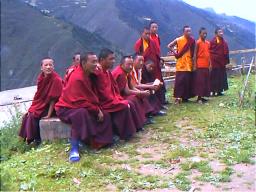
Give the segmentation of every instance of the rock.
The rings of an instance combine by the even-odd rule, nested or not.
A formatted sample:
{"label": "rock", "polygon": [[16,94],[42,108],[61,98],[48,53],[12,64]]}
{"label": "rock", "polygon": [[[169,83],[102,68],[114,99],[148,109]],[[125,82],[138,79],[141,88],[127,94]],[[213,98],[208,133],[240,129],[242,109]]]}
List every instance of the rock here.
{"label": "rock", "polygon": [[52,140],[57,139],[70,138],[71,132],[71,125],[67,124],[64,123],[59,120],[61,119],[55,118],[52,118],[48,119],[41,119],[40,122],[40,133],[42,141],[45,140]]}

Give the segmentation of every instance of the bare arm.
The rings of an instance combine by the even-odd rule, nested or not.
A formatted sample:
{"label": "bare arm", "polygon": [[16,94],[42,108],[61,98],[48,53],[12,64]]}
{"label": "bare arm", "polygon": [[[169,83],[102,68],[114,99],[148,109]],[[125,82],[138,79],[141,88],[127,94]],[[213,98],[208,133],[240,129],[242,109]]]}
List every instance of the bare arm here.
{"label": "bare arm", "polygon": [[168,48],[172,50],[175,45],[177,45],[177,39],[174,40],[167,45],[167,49]]}
{"label": "bare arm", "polygon": [[55,103],[57,102],[53,100],[51,100],[50,103],[47,116],[43,117],[45,119],[50,118],[53,112]]}

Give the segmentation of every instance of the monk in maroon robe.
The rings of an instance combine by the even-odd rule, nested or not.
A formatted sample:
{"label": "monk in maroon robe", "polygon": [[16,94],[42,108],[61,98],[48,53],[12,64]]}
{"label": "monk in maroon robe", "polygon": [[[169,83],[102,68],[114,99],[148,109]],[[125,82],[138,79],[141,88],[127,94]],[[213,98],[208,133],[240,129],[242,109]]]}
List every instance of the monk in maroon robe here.
{"label": "monk in maroon robe", "polygon": [[75,53],[72,59],[72,63],[66,70],[66,72],[64,78],[64,86],[69,78],[70,73],[72,73],[74,69],[76,69],[80,64],[80,57],[81,57],[80,53]]}
{"label": "monk in maroon robe", "polygon": [[112,130],[111,118],[108,112],[103,110],[101,106],[97,95],[95,89],[94,91],[93,73],[98,63],[97,57],[94,53],[90,52],[89,53],[85,53],[82,57],[80,65],[70,73],[69,78],[64,88],[61,96],[58,102],[55,107],[57,112],[58,117],[65,123],[71,124],[71,144],[72,146],[69,158],[71,162],[79,160],[78,143],[82,141],[91,145],[92,147],[97,149],[112,143],[112,137],[113,139]]}
{"label": "monk in maroon robe", "polygon": [[44,58],[41,63],[41,69],[42,71],[38,77],[37,82],[37,90],[33,99],[32,104],[29,109],[27,113],[23,117],[22,124],[19,132],[19,136],[26,140],[28,144],[35,141],[36,144],[39,144],[41,141],[39,123],[40,119],[47,119],[54,115],[54,106],[56,102],[61,94],[62,88],[62,80],[60,76],[54,71],[54,61],[50,58]]}
{"label": "monk in maroon robe", "polygon": [[[158,79],[162,82],[164,83],[164,81],[162,75],[160,61],[160,51],[155,43],[150,37],[150,32],[149,28],[145,27],[141,35],[141,36],[136,42],[134,46],[135,53],[141,54],[143,55],[145,60],[149,60],[149,59],[153,61],[155,65],[154,70],[152,73],[153,79]],[[156,93],[162,105],[167,104],[165,96],[166,90],[165,85],[164,84]],[[143,74],[145,72],[145,68],[143,68],[142,71]]]}
{"label": "monk in maroon robe", "polygon": [[122,140],[126,140],[133,136],[136,132],[137,128],[139,128],[137,123],[139,123],[137,117],[134,116],[135,109],[133,105],[126,100],[120,95],[119,90],[117,84],[112,75],[109,69],[111,69],[115,61],[115,55],[111,50],[107,49],[102,49],[99,55],[99,60],[100,68],[99,66],[95,73],[96,76],[95,81],[96,83],[94,84],[97,90],[98,95],[102,109],[110,113],[111,114],[112,122],[115,134],[117,134]]}
{"label": "monk in maroon robe", "polygon": [[[131,83],[132,78],[130,73],[133,69],[133,60],[131,56],[124,56],[121,61],[121,64],[115,68],[112,72],[112,74],[118,85],[121,96],[122,96],[127,100],[131,102],[133,102],[136,107],[136,111],[139,117],[140,115],[142,122],[143,123],[150,124],[151,122],[148,118],[146,122],[145,116],[146,117],[148,117],[153,110],[153,109],[149,102],[146,98],[150,95],[150,91],[146,90],[140,90],[134,87]],[[142,128],[143,124],[141,124]]]}
{"label": "monk in maroon robe", "polygon": [[210,74],[210,89],[212,93],[212,96],[216,96],[215,95],[219,96],[223,95],[222,91],[228,90],[228,84],[226,70],[226,66],[229,62],[229,49],[226,41],[224,40],[223,35],[223,30],[219,28],[218,27],[215,31],[215,36],[210,42],[210,57],[212,66],[212,70]]}
{"label": "monk in maroon robe", "polygon": [[[155,115],[163,115],[166,113],[162,111],[161,110],[162,106],[155,93],[162,85],[161,82],[159,85],[155,85],[152,83],[156,80],[152,78],[151,72],[153,71],[154,64],[152,61],[151,64],[149,59],[145,64],[144,59],[143,55],[137,54],[134,57],[134,60],[133,69],[131,73],[131,83],[133,86],[134,87],[140,90],[149,90],[150,92],[150,96],[145,98],[149,100],[149,102],[153,109],[152,113],[150,114]],[[142,69],[144,66],[145,65],[145,71],[142,75]],[[143,79],[142,77],[143,75]]]}

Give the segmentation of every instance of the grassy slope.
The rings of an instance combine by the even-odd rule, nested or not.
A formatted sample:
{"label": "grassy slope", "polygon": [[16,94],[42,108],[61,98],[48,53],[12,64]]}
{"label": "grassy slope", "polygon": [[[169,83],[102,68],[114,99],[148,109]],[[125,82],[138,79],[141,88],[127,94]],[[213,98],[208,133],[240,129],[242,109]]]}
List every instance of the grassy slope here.
{"label": "grassy slope", "polygon": [[[45,143],[36,149],[32,148],[30,150],[19,142],[10,134],[6,137],[7,131],[1,131],[1,157],[2,161],[0,166],[1,180],[1,190],[25,190],[76,191],[80,190],[85,191],[105,191],[106,189],[110,191],[128,189],[158,189],[175,187],[181,190],[186,190],[190,189],[192,181],[193,171],[197,170],[200,174],[195,178],[196,182],[209,182],[218,187],[222,187],[222,182],[229,182],[232,174],[235,174],[232,165],[239,163],[254,163],[251,159],[255,154],[255,125],[254,106],[253,94],[250,99],[246,99],[245,105],[242,109],[237,106],[237,98],[241,80],[240,78],[230,78],[230,89],[224,97],[212,98],[208,105],[200,105],[193,102],[176,107],[171,105],[167,116],[156,118],[157,122],[154,126],[147,127],[145,132],[137,134],[135,138],[129,142],[125,143],[120,143],[110,148],[102,150],[98,152],[94,152],[86,148],[82,149],[82,157],[80,162],[75,164],[70,164],[67,160],[68,156],[69,146],[66,141],[62,141],[51,143]],[[176,174],[165,174],[155,175],[160,170],[169,171],[171,161],[181,158],[181,163],[175,164],[178,166]],[[225,169],[221,171],[215,171],[211,168],[210,164],[213,160],[217,160],[225,165]],[[158,167],[150,174],[145,174],[139,171],[142,166],[151,166]],[[202,160],[194,162],[190,157],[196,157]],[[81,183],[73,182],[76,177]],[[254,81],[251,79],[251,88]],[[11,123],[9,127],[16,126]],[[250,89],[249,94],[253,91]],[[5,142],[2,138],[6,138]]]}

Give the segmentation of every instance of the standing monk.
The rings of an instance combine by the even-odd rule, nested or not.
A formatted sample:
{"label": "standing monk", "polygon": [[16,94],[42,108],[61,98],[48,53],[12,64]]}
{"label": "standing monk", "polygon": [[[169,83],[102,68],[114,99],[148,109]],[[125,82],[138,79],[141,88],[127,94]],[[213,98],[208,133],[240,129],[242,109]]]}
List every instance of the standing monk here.
{"label": "standing monk", "polygon": [[212,66],[212,70],[210,76],[210,82],[211,86],[210,87],[212,94],[212,96],[216,96],[215,95],[219,96],[223,95],[222,91],[228,90],[228,84],[226,70],[226,66],[229,62],[229,49],[226,41],[224,40],[223,35],[223,30],[219,28],[218,27],[215,31],[215,37],[211,40],[210,45],[210,57]]}
{"label": "standing monk", "polygon": [[[155,42],[150,37],[150,31],[148,27],[144,27],[143,32],[142,30],[141,36],[136,42],[134,47],[135,53],[140,54],[142,54],[145,60],[151,60],[153,61],[155,66],[152,75],[154,79],[159,79],[163,84],[164,82],[162,75],[160,63],[160,47],[158,48]],[[156,93],[162,105],[166,104],[165,92],[166,92],[165,86],[162,86]],[[143,66],[142,73],[144,73],[145,69]]]}
{"label": "standing monk", "polygon": [[98,60],[96,54],[89,52],[83,55],[81,59],[81,64],[79,64],[75,70],[71,72],[68,81],[63,89],[62,94],[58,102],[55,107],[57,112],[58,117],[65,123],[71,124],[71,149],[69,159],[71,162],[80,161],[79,152],[79,141],[82,141],[91,145],[92,147],[97,149],[106,145],[112,143],[112,127],[110,115],[102,109],[98,98],[96,93],[94,89],[94,83],[91,78],[98,63]]}
{"label": "standing monk", "polygon": [[[175,39],[175,40],[168,44],[168,48],[173,52],[177,60],[176,67],[176,73],[174,89],[175,104],[179,104],[182,102],[188,102],[188,99],[192,97],[192,79],[193,61],[194,49],[195,45],[195,41],[191,36],[191,28],[188,26],[184,26],[183,29],[183,34],[182,36]],[[174,51],[174,46],[177,46],[177,52]]]}
{"label": "standing monk", "polygon": [[211,69],[210,58],[210,54],[209,50],[210,44],[206,39],[207,35],[207,33],[206,29],[202,27],[199,31],[199,38],[196,43],[195,51],[194,56],[195,71],[194,86],[193,85],[194,90],[194,94],[198,96],[197,101],[197,102],[201,104],[207,101],[204,97],[209,97],[210,95],[210,81],[209,70]]}
{"label": "standing monk", "polygon": [[95,82],[94,86],[96,87],[98,95],[102,109],[110,113],[111,115],[114,131],[122,140],[130,139],[129,138],[136,133],[137,124],[133,117],[132,110],[134,110],[133,106],[130,105],[128,101],[123,99],[119,92],[118,86],[111,73],[110,70],[115,62],[115,55],[111,50],[107,49],[102,49],[99,55],[99,61],[100,67],[96,70],[95,75],[96,75]]}
{"label": "standing monk", "polygon": [[156,22],[152,21],[152,23],[151,21],[149,26],[150,30],[150,39],[155,42],[155,44],[157,49],[157,53],[160,57],[161,55],[161,48],[160,46],[161,44],[159,35],[157,34],[158,32],[158,24]]}
{"label": "standing monk", "polygon": [[56,102],[61,94],[62,88],[62,80],[60,76],[54,71],[54,60],[50,58],[46,58],[41,61],[41,71],[42,71],[38,77],[37,82],[37,90],[33,99],[32,104],[29,109],[27,113],[23,117],[22,124],[18,135],[26,140],[28,144],[34,141],[38,145],[41,141],[39,123],[40,119],[47,119],[51,117],[54,113],[54,106]]}

